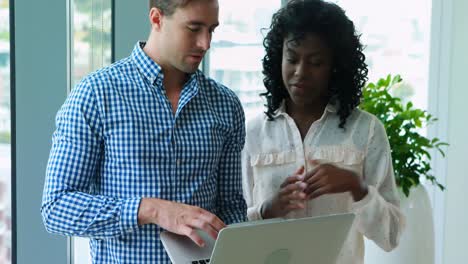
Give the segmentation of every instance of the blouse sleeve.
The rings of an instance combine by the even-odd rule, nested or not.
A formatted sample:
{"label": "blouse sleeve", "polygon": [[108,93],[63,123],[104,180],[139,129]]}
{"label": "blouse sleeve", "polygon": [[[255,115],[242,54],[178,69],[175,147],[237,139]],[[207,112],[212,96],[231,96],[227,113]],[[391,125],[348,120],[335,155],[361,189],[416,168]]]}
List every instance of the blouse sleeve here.
{"label": "blouse sleeve", "polygon": [[386,251],[390,251],[398,245],[400,237],[405,225],[405,218],[399,208],[399,197],[394,177],[390,147],[384,126],[375,117],[371,123],[366,156],[364,162],[363,178],[368,185],[369,192],[363,199],[353,204],[353,210],[356,215],[356,225],[359,231],[368,238],[372,240],[380,247]]}

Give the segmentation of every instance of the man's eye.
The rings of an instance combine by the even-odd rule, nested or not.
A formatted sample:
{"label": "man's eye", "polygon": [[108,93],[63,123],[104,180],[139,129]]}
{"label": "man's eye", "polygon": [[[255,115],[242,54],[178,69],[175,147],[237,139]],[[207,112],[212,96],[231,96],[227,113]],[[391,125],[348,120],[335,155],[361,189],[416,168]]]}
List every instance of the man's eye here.
{"label": "man's eye", "polygon": [[197,32],[201,29],[198,27],[187,27],[190,31],[195,32]]}

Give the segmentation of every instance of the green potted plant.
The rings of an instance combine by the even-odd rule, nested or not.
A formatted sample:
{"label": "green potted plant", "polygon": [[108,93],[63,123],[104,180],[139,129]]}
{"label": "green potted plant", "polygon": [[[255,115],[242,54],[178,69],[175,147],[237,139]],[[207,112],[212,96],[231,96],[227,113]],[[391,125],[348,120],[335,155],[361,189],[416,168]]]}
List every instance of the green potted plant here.
{"label": "green potted plant", "polygon": [[445,157],[444,148],[449,145],[436,138],[430,139],[420,133],[420,129],[437,121],[437,119],[424,110],[416,108],[411,102],[403,103],[401,99],[392,93],[392,89],[402,85],[402,79],[399,75],[393,76],[389,75],[385,78],[380,79],[375,83],[368,83],[363,90],[363,99],[360,105],[361,109],[373,114],[382,122],[386,130],[392,153],[393,165],[396,183],[401,191],[401,209],[406,217],[406,229],[401,237],[399,247],[390,253],[385,253],[371,243],[366,242],[366,263],[434,263],[434,238],[432,210],[428,194],[420,180],[424,179],[444,190],[444,186],[438,182],[436,177],[432,174],[430,161],[432,157],[430,152],[434,150]]}
{"label": "green potted plant", "polygon": [[389,75],[385,78],[380,79],[375,83],[368,83],[363,91],[363,99],[360,106],[361,109],[373,114],[383,123],[386,130],[392,152],[393,166],[397,184],[402,190],[405,195],[408,196],[411,188],[419,185],[421,179],[425,179],[444,190],[444,186],[439,183],[434,175],[432,175],[430,161],[432,157],[429,151],[433,149],[437,150],[442,156],[446,156],[442,147],[449,145],[436,138],[430,139],[420,134],[420,129],[438,120],[426,111],[415,108],[410,101],[403,106],[401,99],[391,94],[391,89],[401,83],[402,79],[399,75],[393,76]]}

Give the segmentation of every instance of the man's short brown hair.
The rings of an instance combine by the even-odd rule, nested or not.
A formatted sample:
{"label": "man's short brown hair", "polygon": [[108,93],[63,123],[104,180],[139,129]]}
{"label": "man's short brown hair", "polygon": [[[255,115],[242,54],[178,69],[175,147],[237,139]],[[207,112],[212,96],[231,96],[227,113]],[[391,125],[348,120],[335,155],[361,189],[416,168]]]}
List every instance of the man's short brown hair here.
{"label": "man's short brown hair", "polygon": [[163,14],[167,16],[171,16],[175,11],[177,8],[185,6],[190,0],[149,0],[149,7],[150,9],[154,7],[155,7],[161,10]]}

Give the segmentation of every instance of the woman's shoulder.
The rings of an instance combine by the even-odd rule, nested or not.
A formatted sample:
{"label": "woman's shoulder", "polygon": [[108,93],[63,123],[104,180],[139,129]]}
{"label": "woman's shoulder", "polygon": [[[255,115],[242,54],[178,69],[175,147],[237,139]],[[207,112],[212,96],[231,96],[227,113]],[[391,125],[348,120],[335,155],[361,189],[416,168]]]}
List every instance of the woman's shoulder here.
{"label": "woman's shoulder", "polygon": [[348,119],[351,123],[357,123],[356,125],[361,127],[366,125],[370,127],[374,127],[375,125],[380,123],[381,124],[380,120],[374,115],[373,114],[361,109],[357,108],[355,108],[351,113]]}
{"label": "woman's shoulder", "polygon": [[[342,136],[351,138],[355,141],[361,142],[357,145],[362,145],[367,143],[369,138],[373,136],[376,132],[379,133],[383,130],[383,125],[379,119],[373,114],[358,108],[355,108],[350,114],[347,118],[343,129],[338,129],[337,134]],[[328,124],[327,128],[337,128],[340,121],[340,119],[337,114],[332,123]],[[332,135],[331,131],[329,135]]]}
{"label": "woman's shoulder", "polygon": [[352,114],[352,115],[356,116],[352,119],[356,120],[356,124],[353,125],[355,131],[363,134],[367,134],[369,139],[373,137],[379,137],[386,138],[386,130],[384,125],[380,119],[375,115],[364,110],[359,109],[355,109]]}
{"label": "woman's shoulder", "polygon": [[268,121],[268,118],[265,113],[261,112],[263,113],[259,113],[252,117],[246,120],[246,131],[247,136],[251,136],[256,134],[260,132],[265,124],[265,122],[270,122],[272,121]]}
{"label": "woman's shoulder", "polygon": [[370,125],[370,126],[374,128],[376,126],[383,127],[383,124],[379,118],[373,114],[361,109],[356,108],[355,110],[360,117],[361,120],[366,120]]}
{"label": "woman's shoulder", "polygon": [[259,113],[253,117],[248,120],[246,126],[246,145],[255,148],[253,149],[257,149],[274,144],[275,140],[276,139],[285,137],[284,122],[284,117],[280,115],[281,116],[276,116],[271,119],[264,113]]}
{"label": "woman's shoulder", "polygon": [[351,113],[351,116],[355,115],[353,116],[359,117],[359,119],[366,120],[366,121],[375,120],[377,119],[376,116],[366,111],[359,108],[355,108]]}

